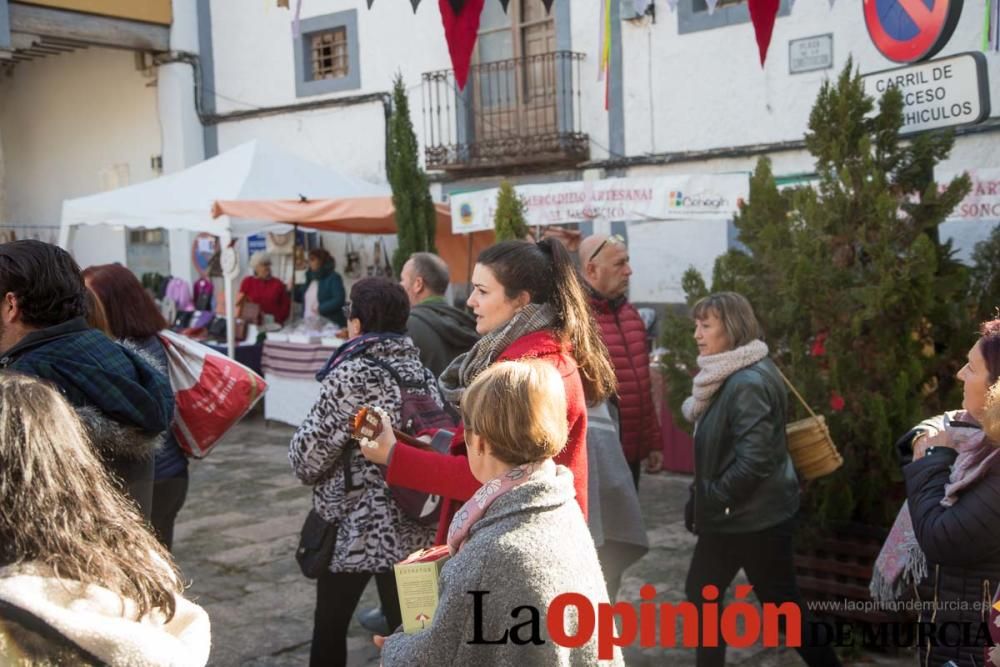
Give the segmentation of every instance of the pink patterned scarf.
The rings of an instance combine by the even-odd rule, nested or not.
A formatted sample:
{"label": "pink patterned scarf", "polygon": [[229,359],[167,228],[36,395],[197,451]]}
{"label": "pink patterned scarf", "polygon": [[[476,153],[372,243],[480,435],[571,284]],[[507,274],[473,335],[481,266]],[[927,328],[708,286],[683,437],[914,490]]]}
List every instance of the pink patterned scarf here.
{"label": "pink patterned scarf", "polygon": [[[885,602],[899,600],[907,589],[927,576],[928,570],[926,558],[917,541],[909,509],[908,502],[904,501],[891,530],[875,563],[869,589],[873,600]],[[951,507],[957,500],[961,492],[985,475],[995,465],[1000,461],[1000,448],[995,447],[981,429],[945,423],[945,430],[950,440],[957,445],[958,456],[952,466],[948,484],[944,487],[945,495],[940,502],[942,506]],[[963,419],[971,419],[969,415],[962,413]]]}
{"label": "pink patterned scarf", "polygon": [[462,547],[468,538],[472,526],[482,518],[489,506],[501,496],[527,481],[541,477],[556,476],[556,465],[550,458],[539,462],[535,462],[519,465],[500,476],[487,481],[458,511],[454,516],[449,527],[447,538],[447,544],[452,555],[456,554]]}

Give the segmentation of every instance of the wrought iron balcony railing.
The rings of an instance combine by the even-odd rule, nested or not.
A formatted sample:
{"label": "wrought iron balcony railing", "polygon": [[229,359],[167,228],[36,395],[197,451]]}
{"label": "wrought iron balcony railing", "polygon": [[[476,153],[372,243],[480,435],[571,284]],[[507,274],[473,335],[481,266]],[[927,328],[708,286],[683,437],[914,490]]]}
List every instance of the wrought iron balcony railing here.
{"label": "wrought iron balcony railing", "polygon": [[589,159],[589,138],[581,131],[580,68],[583,54],[566,51],[556,51],[537,55],[479,64],[471,67],[465,91],[458,91],[452,69],[423,73],[422,97],[425,137],[425,156],[428,169],[481,171],[500,167],[542,165],[572,165]]}

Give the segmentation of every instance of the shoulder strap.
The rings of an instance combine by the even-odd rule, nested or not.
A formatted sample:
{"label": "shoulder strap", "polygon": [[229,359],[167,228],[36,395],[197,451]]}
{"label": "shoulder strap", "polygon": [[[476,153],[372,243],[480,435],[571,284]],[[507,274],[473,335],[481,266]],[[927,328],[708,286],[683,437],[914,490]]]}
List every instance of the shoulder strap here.
{"label": "shoulder strap", "polygon": [[389,373],[397,384],[402,388],[414,388],[427,389],[426,384],[420,381],[413,382],[411,381],[404,381],[396,370],[389,364],[370,355],[364,354],[363,356]]}
{"label": "shoulder strap", "polygon": [[782,372],[776,363],[773,365],[782,379],[787,386],[801,403],[806,410],[813,419],[817,419],[817,416],[801,395]]}

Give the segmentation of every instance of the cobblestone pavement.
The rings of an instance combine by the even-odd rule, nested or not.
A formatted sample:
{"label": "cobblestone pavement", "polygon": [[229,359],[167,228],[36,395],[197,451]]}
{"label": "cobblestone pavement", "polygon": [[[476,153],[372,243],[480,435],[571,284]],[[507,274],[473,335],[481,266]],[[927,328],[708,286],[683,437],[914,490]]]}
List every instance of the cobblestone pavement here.
{"label": "cobblestone pavement", "polygon": [[[192,466],[189,498],[176,523],[175,554],[186,579],[191,583],[188,594],[209,612],[214,636],[210,665],[289,666],[307,664],[314,602],[314,585],[300,575],[293,557],[299,529],[310,505],[309,489],[301,485],[290,472],[285,453],[293,428],[273,423],[267,425],[258,413],[234,429],[207,459]],[[641,494],[652,550],[626,573],[620,599],[638,603],[641,584],[653,583],[663,601],[683,601],[683,584],[694,542],[680,521],[689,478],[680,475],[664,474],[643,477]],[[803,664],[794,651],[756,648],[730,652],[730,663],[753,667],[779,667]],[[650,665],[694,665],[692,650],[656,648],[630,651],[626,657],[630,667]],[[370,635],[355,622],[349,633],[350,666],[378,665],[378,652],[370,642]],[[894,657],[865,655],[850,664],[913,665],[916,661],[909,655]],[[378,604],[374,583],[370,585],[358,607],[365,610]]]}

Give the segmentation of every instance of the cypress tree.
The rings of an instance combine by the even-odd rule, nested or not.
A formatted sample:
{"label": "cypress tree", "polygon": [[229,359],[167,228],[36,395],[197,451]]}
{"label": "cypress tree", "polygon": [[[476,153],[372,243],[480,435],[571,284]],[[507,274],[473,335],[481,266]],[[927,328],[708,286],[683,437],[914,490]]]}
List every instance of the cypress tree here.
{"label": "cypress tree", "polygon": [[[849,62],[836,81],[823,84],[810,117],[805,146],[816,159],[816,181],[810,185],[779,190],[767,158],[760,159],[750,181],[750,197],[734,221],[746,250],[732,250],[716,261],[711,291],[735,290],[749,298],[764,327],[771,355],[816,412],[824,414],[845,464],[838,472],[812,485],[806,499],[812,518],[888,525],[901,504],[901,494],[886,491],[902,478],[893,442],[919,420],[955,405],[950,377],[973,337],[966,295],[968,273],[953,259],[950,245],[938,243],[937,227],[968,192],[970,181],[963,175],[940,189],[933,179],[933,166],[948,155],[954,140],[950,133],[923,134],[901,142],[902,97],[892,88],[877,103],[865,94],[862,81]],[[675,408],[689,393],[696,352],[677,341],[691,334],[690,318],[673,317],[667,321],[664,342],[675,345],[665,359]],[[688,275],[686,289],[690,302],[705,291],[704,283]],[[790,394],[789,420],[809,416]]]}
{"label": "cypress tree", "polygon": [[975,300],[977,319],[984,320],[991,319],[998,316],[997,308],[1000,304],[1000,225],[993,229],[988,238],[976,244],[973,252],[972,287],[971,293]]}
{"label": "cypress tree", "polygon": [[501,182],[497,198],[497,205],[494,219],[496,242],[514,239],[526,239],[529,233],[529,229],[524,218],[524,203],[518,195],[510,182],[505,180]]}
{"label": "cypress tree", "polygon": [[397,230],[398,245],[392,259],[394,275],[399,276],[403,266],[412,253],[423,251],[435,252],[436,217],[426,174],[419,165],[418,154],[419,149],[410,117],[407,93],[401,74],[396,75],[393,90],[393,109],[390,120],[389,146],[387,162],[387,175],[391,187]]}

